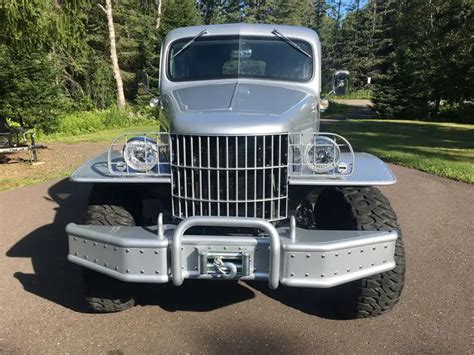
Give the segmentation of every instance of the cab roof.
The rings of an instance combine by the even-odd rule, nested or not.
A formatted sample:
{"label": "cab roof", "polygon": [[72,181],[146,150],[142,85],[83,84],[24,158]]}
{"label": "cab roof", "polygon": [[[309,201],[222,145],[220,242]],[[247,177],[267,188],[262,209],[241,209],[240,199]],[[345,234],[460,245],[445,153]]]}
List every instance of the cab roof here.
{"label": "cab roof", "polygon": [[266,24],[233,23],[232,24],[207,25],[178,28],[169,32],[165,39],[165,43],[169,43],[181,38],[194,37],[203,30],[207,30],[206,36],[221,36],[230,35],[253,36],[273,36],[271,32],[275,29],[288,37],[302,39],[308,41],[315,47],[319,47],[319,38],[316,32],[308,28],[297,26],[293,26]]}

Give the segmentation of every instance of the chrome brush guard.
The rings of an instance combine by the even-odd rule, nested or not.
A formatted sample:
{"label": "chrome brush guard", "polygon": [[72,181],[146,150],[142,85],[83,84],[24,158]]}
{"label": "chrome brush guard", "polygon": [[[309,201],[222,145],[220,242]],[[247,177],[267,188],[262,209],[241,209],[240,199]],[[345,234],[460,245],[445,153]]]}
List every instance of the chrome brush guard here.
{"label": "chrome brush guard", "polygon": [[[289,138],[289,173],[290,177],[307,177],[330,178],[338,178],[350,176],[355,171],[355,154],[351,145],[348,140],[338,134],[322,132],[304,132],[302,133],[290,133]],[[312,164],[309,160],[316,160],[319,148],[323,151],[327,148],[331,148],[331,144],[336,153],[324,164]],[[326,143],[321,145],[315,144],[316,140],[321,140]]]}
{"label": "chrome brush guard", "polygon": [[[133,177],[142,176],[170,176],[170,170],[169,166],[170,156],[170,138],[168,133],[164,132],[129,132],[121,135],[114,139],[107,152],[107,162],[109,173],[113,175]],[[133,169],[127,164],[125,154],[126,156],[127,146],[134,141],[138,143],[138,149],[141,149],[141,157],[144,161],[144,167],[140,170]],[[149,163],[149,155],[153,155],[154,163]]]}

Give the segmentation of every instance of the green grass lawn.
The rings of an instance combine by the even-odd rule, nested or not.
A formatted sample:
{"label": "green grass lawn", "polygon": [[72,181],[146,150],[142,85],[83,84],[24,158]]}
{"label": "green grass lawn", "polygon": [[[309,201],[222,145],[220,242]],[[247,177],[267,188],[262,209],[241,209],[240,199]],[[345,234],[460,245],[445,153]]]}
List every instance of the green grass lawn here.
{"label": "green grass lawn", "polygon": [[122,134],[129,132],[147,132],[158,131],[158,124],[154,125],[148,125],[131,127],[115,129],[104,130],[96,132],[77,135],[55,134],[42,137],[42,141],[46,142],[46,143],[50,142],[65,143],[69,144],[85,142],[101,142],[108,141],[112,142],[112,140]]}
{"label": "green grass lawn", "polygon": [[347,115],[353,111],[353,107],[344,104],[333,102],[335,101],[330,101],[330,102],[329,106],[327,110],[321,113],[321,118],[326,119],[330,119],[337,118],[343,115]]}
{"label": "green grass lawn", "polygon": [[322,123],[322,130],[340,134],[349,139],[355,150],[369,152],[387,161],[441,176],[474,184],[474,125],[447,123],[436,123],[415,121],[393,120],[349,120],[347,121],[334,121]]}

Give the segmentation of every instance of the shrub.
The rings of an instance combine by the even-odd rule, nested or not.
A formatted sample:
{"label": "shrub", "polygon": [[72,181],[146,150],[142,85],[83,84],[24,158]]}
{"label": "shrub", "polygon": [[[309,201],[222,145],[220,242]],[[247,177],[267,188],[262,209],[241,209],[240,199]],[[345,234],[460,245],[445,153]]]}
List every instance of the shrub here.
{"label": "shrub", "polygon": [[148,116],[141,115],[126,111],[120,111],[115,108],[110,108],[110,109],[98,111],[81,111],[63,114],[58,117],[57,124],[56,134],[63,135],[78,135],[96,132],[102,130],[115,128],[130,127],[139,125],[156,124],[156,121]]}

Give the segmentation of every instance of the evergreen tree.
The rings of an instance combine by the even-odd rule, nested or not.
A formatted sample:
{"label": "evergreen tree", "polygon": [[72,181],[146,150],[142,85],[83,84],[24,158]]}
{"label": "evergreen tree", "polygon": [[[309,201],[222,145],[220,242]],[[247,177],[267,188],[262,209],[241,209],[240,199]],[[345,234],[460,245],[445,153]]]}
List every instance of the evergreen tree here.
{"label": "evergreen tree", "polygon": [[236,23],[245,22],[245,18],[244,11],[245,4],[240,1],[242,0],[227,0],[224,9],[223,14],[225,24],[226,23]]}
{"label": "evergreen tree", "polygon": [[[389,45],[385,49],[386,53],[380,67],[380,74],[376,81],[374,102],[376,108],[382,117],[427,118],[438,114],[442,102],[468,105],[474,96],[472,85],[474,66],[473,56],[474,40],[472,36],[473,26],[473,3],[469,1],[457,0],[446,2],[439,0],[424,2],[399,1],[389,16],[385,16],[383,20],[386,30],[383,35]],[[378,53],[379,57],[384,53]]]}
{"label": "evergreen tree", "polygon": [[36,0],[29,2],[11,0],[0,6],[0,21],[3,26],[0,36],[0,80],[2,84],[0,88],[0,116],[29,125],[36,125],[46,130],[53,127],[56,118],[59,112],[67,108],[67,101],[63,93],[64,81],[62,74],[67,65],[63,60],[68,48],[74,47],[74,35],[68,36],[70,27],[65,18],[63,10],[48,2]]}
{"label": "evergreen tree", "polygon": [[159,62],[158,30],[156,28],[157,7],[154,0],[122,0],[117,2],[114,8],[114,20],[116,25],[117,37],[117,49],[124,85],[126,96],[129,101],[133,101],[137,94],[138,85],[137,80],[137,73],[143,69],[147,71],[152,77],[157,79]]}
{"label": "evergreen tree", "polygon": [[266,23],[274,23],[287,25],[311,27],[315,22],[315,13],[311,1],[307,0],[268,0],[269,13],[266,19]]}
{"label": "evergreen tree", "polygon": [[57,59],[51,54],[35,51],[31,52],[25,51],[12,51],[4,45],[0,45],[0,100],[0,117],[7,118],[27,126],[39,128],[46,132],[54,131],[57,115],[67,107],[66,101],[61,90],[61,78]]}
{"label": "evergreen tree", "polygon": [[271,13],[271,8],[268,0],[242,0],[245,17],[245,22],[252,23],[268,23],[268,18]]}
{"label": "evergreen tree", "polygon": [[228,1],[224,0],[201,0],[199,3],[199,7],[204,24],[216,24],[228,22],[226,19],[226,13],[230,10],[231,6]]}
{"label": "evergreen tree", "polygon": [[193,0],[165,0],[163,6],[163,19],[162,24],[160,28],[160,34],[163,38],[170,30],[180,27],[200,25],[203,23],[196,2]]}

